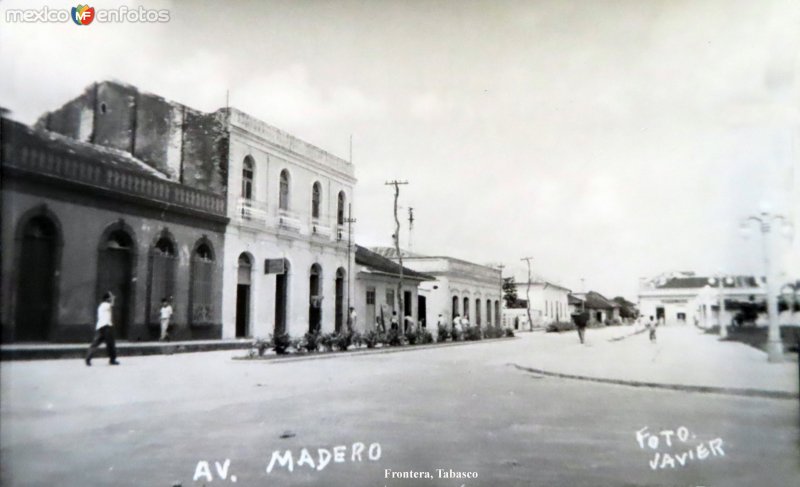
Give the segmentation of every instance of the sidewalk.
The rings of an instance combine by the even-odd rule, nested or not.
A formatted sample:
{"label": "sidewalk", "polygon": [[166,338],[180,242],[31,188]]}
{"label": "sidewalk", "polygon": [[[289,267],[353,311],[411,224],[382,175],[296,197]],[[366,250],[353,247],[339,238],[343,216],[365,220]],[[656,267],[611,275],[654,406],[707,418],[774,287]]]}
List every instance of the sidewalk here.
{"label": "sidewalk", "polygon": [[546,375],[630,385],[753,396],[787,398],[798,397],[799,384],[797,359],[788,355],[786,362],[776,364],[767,362],[766,354],[750,346],[736,342],[721,342],[716,335],[707,335],[698,329],[688,327],[659,327],[657,344],[650,343],[647,333],[632,335],[634,327],[612,327],[601,329],[587,329],[587,345],[580,345],[576,332],[524,335],[522,339],[526,341],[526,355],[516,355],[510,364],[522,369]]}
{"label": "sidewalk", "polygon": [[[117,355],[120,357],[209,351],[232,350],[244,350],[249,349],[252,343],[252,339],[230,339],[220,340],[211,340],[176,341],[164,342],[136,342],[116,341]],[[8,344],[0,345],[0,360],[76,359],[84,357],[89,346],[89,342],[81,344],[69,343],[36,343]],[[108,357],[104,344],[99,350],[97,357],[102,358]]]}

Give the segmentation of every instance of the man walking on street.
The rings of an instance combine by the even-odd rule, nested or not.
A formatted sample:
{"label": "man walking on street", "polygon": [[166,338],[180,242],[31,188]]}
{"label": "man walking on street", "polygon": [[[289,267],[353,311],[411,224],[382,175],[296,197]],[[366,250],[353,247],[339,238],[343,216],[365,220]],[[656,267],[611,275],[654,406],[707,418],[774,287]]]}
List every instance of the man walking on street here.
{"label": "man walking on street", "polygon": [[585,332],[589,317],[587,312],[578,313],[574,313],[572,317],[577,329],[579,338],[581,344],[584,344],[585,340]]}
{"label": "man walking on street", "polygon": [[97,310],[97,319],[95,335],[85,358],[85,362],[87,366],[91,366],[91,360],[93,355],[102,342],[105,342],[109,357],[109,361],[110,365],[120,365],[116,358],[116,351],[114,337],[112,318],[112,312],[115,296],[109,291],[104,294],[103,299]]}
{"label": "man walking on street", "polygon": [[648,321],[646,326],[649,331],[649,337],[651,342],[654,343],[656,342],[656,327],[657,325],[655,321],[654,322],[654,318],[651,314]]}

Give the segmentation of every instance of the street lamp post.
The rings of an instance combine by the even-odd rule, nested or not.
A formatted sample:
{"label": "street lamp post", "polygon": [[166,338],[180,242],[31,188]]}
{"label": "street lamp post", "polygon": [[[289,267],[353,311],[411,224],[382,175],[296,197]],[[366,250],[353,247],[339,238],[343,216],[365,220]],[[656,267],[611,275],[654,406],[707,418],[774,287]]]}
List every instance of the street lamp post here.
{"label": "street lamp post", "polygon": [[712,285],[717,284],[718,288],[718,304],[719,308],[718,313],[718,324],[720,328],[720,338],[724,339],[728,337],[727,327],[726,326],[722,314],[725,308],[724,293],[723,289],[724,285],[724,282],[730,283],[734,282],[731,277],[723,277],[723,275],[718,273],[715,277],[709,278],[708,282]]}
{"label": "street lamp post", "polygon": [[774,278],[772,274],[769,243],[768,239],[772,229],[772,224],[781,223],[788,226],[788,222],[784,216],[764,210],[757,216],[751,216],[742,221],[741,227],[745,229],[755,223],[762,235],[762,249],[766,282],[768,319],[769,321],[767,350],[769,362],[783,362],[783,347],[781,339],[778,315],[777,296],[774,286]]}

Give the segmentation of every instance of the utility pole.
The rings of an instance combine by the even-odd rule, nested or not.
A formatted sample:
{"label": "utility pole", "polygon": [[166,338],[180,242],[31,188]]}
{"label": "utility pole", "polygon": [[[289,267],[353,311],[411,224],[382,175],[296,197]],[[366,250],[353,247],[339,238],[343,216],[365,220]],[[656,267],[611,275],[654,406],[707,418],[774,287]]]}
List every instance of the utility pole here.
{"label": "utility pole", "polygon": [[529,321],[529,328],[532,332],[532,327],[531,306],[530,297],[531,273],[531,265],[530,261],[534,258],[530,257],[525,257],[520,260],[526,261],[527,265],[528,274],[527,283],[526,297],[527,303],[527,313]]}
{"label": "utility pole", "polygon": [[414,208],[409,206],[408,210],[409,232],[408,244],[410,252],[412,249],[412,237],[413,227],[414,217],[413,212]]}
{"label": "utility pole", "polygon": [[356,219],[352,218],[351,209],[352,211],[352,204],[348,202],[348,217],[344,220],[348,225],[348,236],[347,259],[347,310],[346,308],[347,317],[345,321],[348,327],[348,331],[353,332],[352,328],[353,324],[350,320],[351,312],[350,313],[351,303],[351,259],[352,237],[352,223],[356,223]]}
{"label": "utility pole", "polygon": [[[503,292],[503,287],[504,281],[502,273],[505,267],[501,262],[497,267],[499,268],[500,272],[500,303],[505,303]],[[498,310],[493,310],[495,315],[495,319],[491,320],[496,328],[502,326],[502,311]],[[501,310],[504,304],[500,304]]]}
{"label": "utility pole", "polygon": [[403,266],[402,255],[399,244],[400,240],[400,222],[398,216],[399,185],[407,185],[408,181],[403,181],[393,180],[384,184],[387,185],[393,185],[395,189],[394,202],[394,216],[396,227],[394,238],[395,247],[398,257],[399,267],[398,298],[399,310],[398,317],[400,322],[398,325],[400,330],[404,333],[405,323],[403,286]]}

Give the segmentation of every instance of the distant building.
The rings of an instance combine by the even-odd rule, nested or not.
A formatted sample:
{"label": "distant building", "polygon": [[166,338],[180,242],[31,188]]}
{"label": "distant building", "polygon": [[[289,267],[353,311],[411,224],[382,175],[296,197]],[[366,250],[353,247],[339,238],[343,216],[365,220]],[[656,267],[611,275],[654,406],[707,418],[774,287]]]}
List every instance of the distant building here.
{"label": "distant building", "polygon": [[590,291],[585,293],[573,293],[573,298],[581,301],[580,305],[574,304],[577,310],[589,312],[590,320],[602,323],[620,319],[620,305],[612,300],[610,300],[598,292],[594,291]]}
{"label": "distant building", "polygon": [[[436,281],[426,281],[420,284],[421,304],[425,311],[418,315],[428,323],[435,323],[439,314],[450,321],[456,315],[466,315],[472,324],[497,326],[501,324],[501,291],[502,283],[501,270],[492,267],[476,264],[448,256],[426,256],[403,251],[403,264],[413,270],[435,277]],[[396,262],[398,261],[396,249],[388,247],[376,247],[373,251]]]}
{"label": "distant building", "polygon": [[[664,319],[667,325],[692,323],[696,320],[699,325],[710,326],[719,322],[719,300],[720,294],[719,281],[708,277],[695,276],[692,272],[673,276],[662,276],[641,282],[639,292],[639,309],[644,316],[651,316]],[[724,306],[722,317],[723,323],[730,324],[741,308],[741,304],[753,301],[763,302],[767,292],[762,281],[751,276],[732,276],[722,279],[722,295]]]}
{"label": "distant building", "polygon": [[[425,299],[419,295],[418,288],[423,281],[434,281],[435,277],[420,273],[408,268],[403,268],[404,311],[400,313],[397,293],[400,273],[400,265],[366,248],[357,245],[355,254],[356,272],[355,298],[353,304],[357,313],[356,330],[363,332],[376,329],[377,320],[382,320],[385,329],[389,329],[392,312],[397,310],[400,327],[404,330],[404,316],[410,316],[423,327],[430,325],[425,308]],[[435,327],[435,318],[432,322]],[[431,329],[434,334],[436,329]]]}
{"label": "distant building", "polygon": [[[570,294],[570,289],[546,280],[541,279],[530,282],[530,301],[531,317],[533,321],[533,328],[541,328],[555,322],[570,321],[568,298]],[[520,330],[531,329],[528,325],[527,305],[528,287],[528,282],[517,282],[517,295],[520,299],[512,307],[504,306],[503,311],[503,325]]]}

